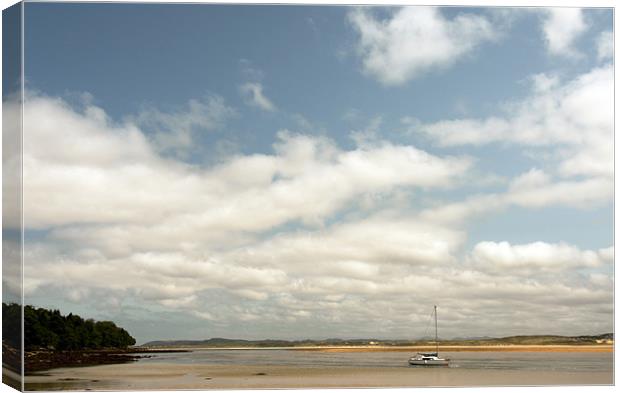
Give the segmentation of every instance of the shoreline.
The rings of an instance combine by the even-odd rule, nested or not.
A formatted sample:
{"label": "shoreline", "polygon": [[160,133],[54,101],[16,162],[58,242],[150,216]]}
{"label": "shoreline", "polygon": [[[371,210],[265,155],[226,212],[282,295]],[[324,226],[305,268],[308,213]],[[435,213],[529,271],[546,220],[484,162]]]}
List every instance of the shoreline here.
{"label": "shoreline", "polygon": [[105,349],[92,349],[60,351],[44,350],[34,350],[26,351],[24,355],[24,365],[25,375],[56,368],[75,367],[84,367],[111,364],[123,364],[137,361],[142,358],[152,357],[148,354],[158,353],[179,352],[191,352],[187,350],[171,349],[126,348],[128,349],[114,348],[109,348]]}
{"label": "shoreline", "polygon": [[[452,345],[454,346],[440,346],[439,350],[443,352],[613,352],[613,346],[585,345],[504,345],[482,346]],[[396,347],[373,347],[334,347],[320,348],[315,350],[322,352],[370,352],[379,351],[392,352],[408,352],[412,351],[421,352],[435,352],[436,346],[418,346]]]}
{"label": "shoreline", "polygon": [[[280,350],[303,351],[334,352],[430,352],[435,350],[435,346],[379,346],[374,345],[370,346],[302,346],[280,347],[209,347],[191,346],[169,347],[147,347],[154,352],[163,350],[178,351],[186,351],[199,350],[203,351],[214,350],[232,350],[236,351],[251,350]],[[614,351],[614,345],[605,344],[595,345],[516,345],[453,345],[439,346],[440,352],[607,352],[609,353]]]}

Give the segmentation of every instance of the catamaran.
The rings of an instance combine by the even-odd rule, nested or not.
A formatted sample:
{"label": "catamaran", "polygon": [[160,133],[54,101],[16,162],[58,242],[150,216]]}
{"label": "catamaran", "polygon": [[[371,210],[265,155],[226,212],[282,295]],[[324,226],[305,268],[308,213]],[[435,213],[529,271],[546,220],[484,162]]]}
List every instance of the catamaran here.
{"label": "catamaran", "polygon": [[439,357],[438,346],[437,319],[437,307],[435,304],[434,308],[435,326],[435,336],[436,352],[431,352],[419,353],[415,356],[409,359],[409,365],[414,366],[428,366],[426,367],[435,366],[449,366],[450,359],[444,359]]}

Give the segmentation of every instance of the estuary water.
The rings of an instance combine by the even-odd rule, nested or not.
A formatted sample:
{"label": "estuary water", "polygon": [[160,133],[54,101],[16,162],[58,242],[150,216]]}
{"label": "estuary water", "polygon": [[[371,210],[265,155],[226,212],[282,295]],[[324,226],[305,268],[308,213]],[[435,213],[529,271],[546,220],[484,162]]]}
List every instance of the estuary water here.
{"label": "estuary water", "polygon": [[[151,364],[163,363],[184,364],[270,366],[294,366],[302,368],[313,367],[355,367],[390,368],[399,367],[408,368],[408,358],[416,353],[380,351],[373,352],[329,352],[279,349],[250,349],[230,350],[197,349],[192,352],[149,354],[153,357],[140,359],[138,363]],[[557,371],[584,372],[613,370],[613,353],[599,352],[485,352],[441,352],[440,355],[451,360],[450,368],[475,369]]]}

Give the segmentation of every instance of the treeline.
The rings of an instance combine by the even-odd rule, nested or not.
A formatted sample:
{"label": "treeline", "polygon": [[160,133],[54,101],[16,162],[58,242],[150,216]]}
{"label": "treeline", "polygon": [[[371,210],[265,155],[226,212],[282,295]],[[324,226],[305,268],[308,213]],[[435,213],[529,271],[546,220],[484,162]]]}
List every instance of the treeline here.
{"label": "treeline", "polygon": [[[136,343],[135,339],[125,330],[119,327],[110,321],[95,321],[91,319],[85,320],[78,315],[70,314],[63,316],[59,310],[49,310],[42,308],[37,308],[26,305],[24,309],[24,345],[26,350],[40,349],[65,350],[97,349],[110,348],[125,348]],[[3,331],[10,331],[15,330],[15,324],[19,325],[20,319],[13,317],[20,314],[20,304],[3,304]],[[19,342],[11,344],[18,346]],[[7,321],[6,316],[11,316]]]}

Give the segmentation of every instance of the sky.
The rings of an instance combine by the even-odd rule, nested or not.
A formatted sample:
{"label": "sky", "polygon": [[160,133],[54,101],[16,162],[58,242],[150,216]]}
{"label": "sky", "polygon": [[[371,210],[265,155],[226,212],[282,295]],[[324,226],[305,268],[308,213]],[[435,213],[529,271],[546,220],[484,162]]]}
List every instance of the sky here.
{"label": "sky", "polygon": [[[598,334],[613,331],[613,38],[611,9],[545,8],[481,8],[106,4],[26,4],[24,142],[25,303],[76,313],[86,318],[109,319],[126,328],[141,343],[155,339],[264,338],[417,338],[428,334],[428,320],[434,304],[438,305],[440,337],[506,336],[516,334]],[[17,225],[18,217],[9,217],[5,225]]]}

